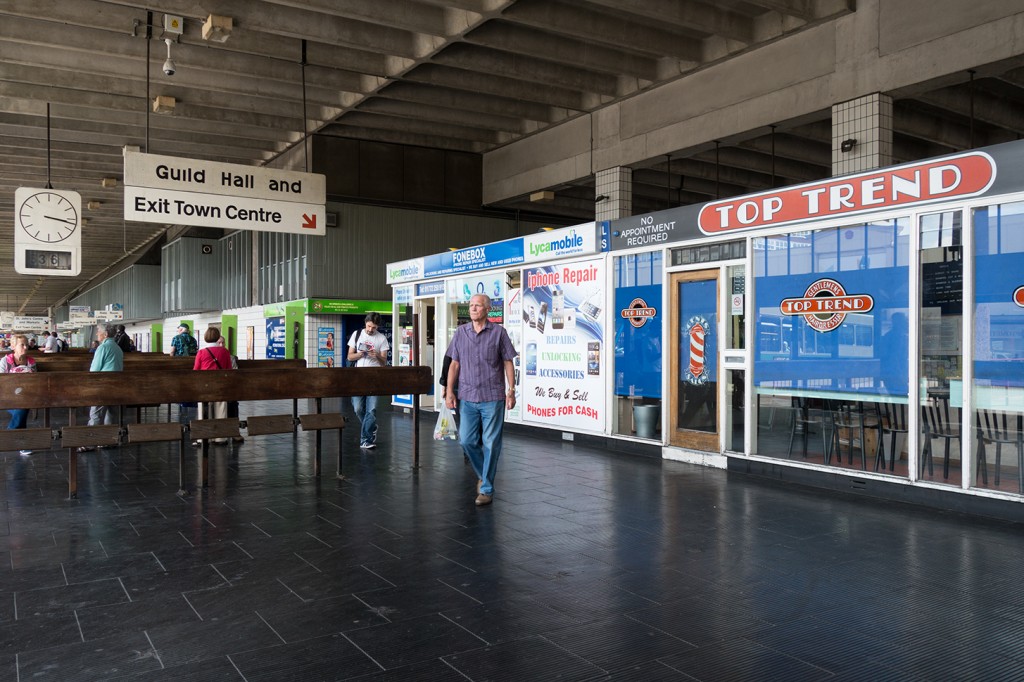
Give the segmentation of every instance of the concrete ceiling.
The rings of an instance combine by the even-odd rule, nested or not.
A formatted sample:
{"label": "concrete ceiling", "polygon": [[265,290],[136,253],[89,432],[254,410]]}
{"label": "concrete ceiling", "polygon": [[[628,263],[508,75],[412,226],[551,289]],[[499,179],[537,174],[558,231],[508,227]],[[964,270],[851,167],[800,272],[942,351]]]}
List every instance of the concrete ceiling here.
{"label": "concrete ceiling", "polygon": [[[852,10],[851,0],[218,0],[205,3],[189,1],[1,0],[0,5],[0,309],[40,316],[78,291],[104,279],[180,228],[122,221],[122,148],[129,144],[156,153],[255,165],[266,164],[295,148],[310,133],[482,153],[806,27],[835,19]],[[650,159],[635,168],[633,210],[638,213],[830,176],[830,113],[751,132],[712,147]],[[1024,128],[1019,114],[1024,72],[1014,63],[979,72],[975,80],[928,84],[896,96],[896,162],[1017,138]],[[75,190],[100,207],[85,211],[83,270],[79,278],[19,276],[13,270],[13,200],[16,187],[44,187],[49,179],[54,188]],[[583,221],[594,218],[593,177],[554,188],[556,200],[539,208],[523,196],[502,202],[497,208],[522,209]],[[184,33],[170,48],[178,73],[167,77],[161,68],[167,55],[162,27],[165,13],[184,17]],[[210,12],[233,18],[234,30],[225,44],[202,39],[202,24]],[[149,114],[149,104],[157,95],[176,98],[173,115]],[[117,178],[117,187],[101,187],[103,178]]]}

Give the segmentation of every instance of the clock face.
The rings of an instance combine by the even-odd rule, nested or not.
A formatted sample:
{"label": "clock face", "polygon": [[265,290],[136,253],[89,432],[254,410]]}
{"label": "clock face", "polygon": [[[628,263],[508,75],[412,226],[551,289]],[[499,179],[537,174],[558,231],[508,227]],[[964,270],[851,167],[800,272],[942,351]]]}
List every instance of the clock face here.
{"label": "clock face", "polygon": [[49,191],[41,191],[31,195],[19,205],[18,216],[19,225],[34,240],[45,243],[55,243],[63,241],[75,233],[79,226],[78,210],[70,200],[61,194]]}

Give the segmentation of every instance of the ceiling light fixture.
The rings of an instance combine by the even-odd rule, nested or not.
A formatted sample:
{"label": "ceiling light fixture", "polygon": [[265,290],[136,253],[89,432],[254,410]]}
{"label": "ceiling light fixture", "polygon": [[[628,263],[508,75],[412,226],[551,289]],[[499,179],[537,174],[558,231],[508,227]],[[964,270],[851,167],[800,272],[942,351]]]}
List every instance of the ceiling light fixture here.
{"label": "ceiling light fixture", "polygon": [[176,104],[175,98],[170,96],[158,96],[154,98],[152,105],[152,109],[154,113],[168,115],[174,112]]}
{"label": "ceiling light fixture", "polygon": [[530,194],[529,201],[536,203],[549,203],[555,200],[555,193],[552,191],[538,191]]}
{"label": "ceiling light fixture", "polygon": [[87,208],[90,210],[96,210],[100,209],[103,204],[103,202],[95,200],[87,202]]}
{"label": "ceiling light fixture", "polygon": [[203,39],[210,42],[223,43],[227,41],[231,34],[233,26],[233,21],[231,17],[210,14],[207,18],[203,25],[202,32]]}
{"label": "ceiling light fixture", "polygon": [[106,188],[116,188],[118,182],[117,178],[111,177],[104,177],[101,181],[101,187]]}

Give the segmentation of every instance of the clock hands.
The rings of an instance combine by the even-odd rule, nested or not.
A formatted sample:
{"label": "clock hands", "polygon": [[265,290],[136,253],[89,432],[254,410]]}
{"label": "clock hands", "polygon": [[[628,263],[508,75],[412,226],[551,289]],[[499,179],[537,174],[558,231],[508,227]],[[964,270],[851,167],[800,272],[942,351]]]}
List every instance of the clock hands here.
{"label": "clock hands", "polygon": [[77,225],[77,221],[69,219],[64,219],[52,216],[44,216],[48,219],[57,221],[64,222],[71,225]]}

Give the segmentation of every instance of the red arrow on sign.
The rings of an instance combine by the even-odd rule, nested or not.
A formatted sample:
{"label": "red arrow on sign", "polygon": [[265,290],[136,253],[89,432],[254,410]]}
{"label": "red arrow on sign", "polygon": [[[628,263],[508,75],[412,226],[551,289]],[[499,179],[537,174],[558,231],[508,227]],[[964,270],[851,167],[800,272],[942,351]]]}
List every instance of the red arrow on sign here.
{"label": "red arrow on sign", "polygon": [[303,214],[303,221],[302,228],[309,229],[316,229],[317,215],[310,216],[306,214]]}

